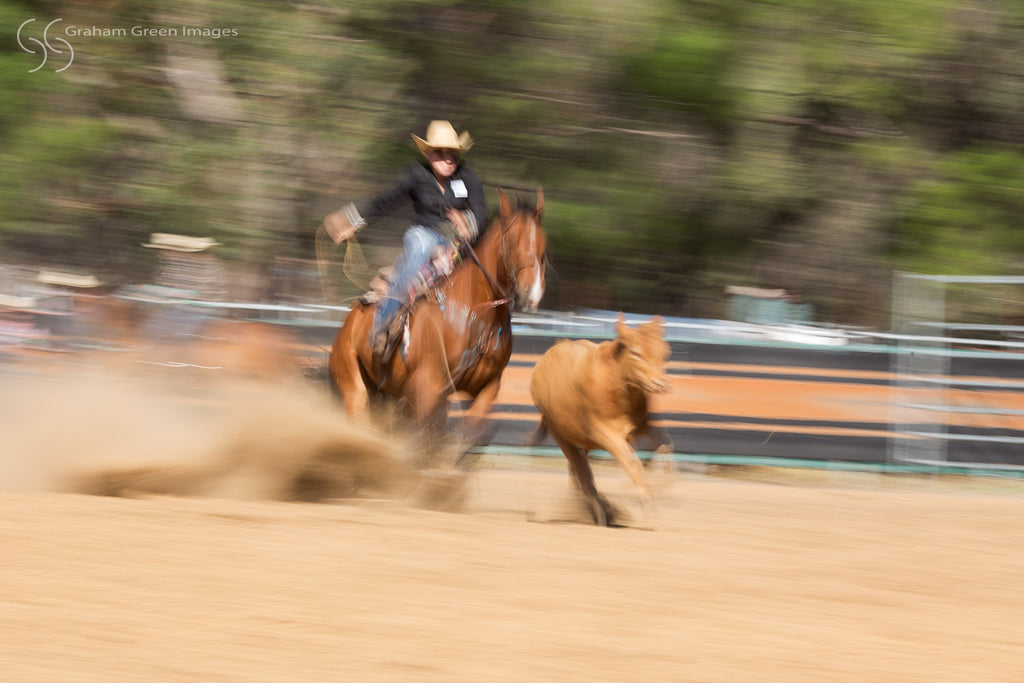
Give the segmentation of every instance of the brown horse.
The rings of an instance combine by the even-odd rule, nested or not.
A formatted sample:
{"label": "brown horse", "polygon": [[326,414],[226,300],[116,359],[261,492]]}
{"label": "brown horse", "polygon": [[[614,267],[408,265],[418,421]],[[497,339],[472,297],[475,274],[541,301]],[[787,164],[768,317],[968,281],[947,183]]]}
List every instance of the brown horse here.
{"label": "brown horse", "polygon": [[488,420],[488,415],[499,391],[502,374],[512,351],[511,312],[514,304],[526,311],[536,310],[544,293],[546,236],[541,223],[544,196],[539,190],[535,207],[518,202],[513,205],[499,188],[500,210],[469,255],[448,279],[414,305],[406,323],[399,351],[381,368],[374,362],[368,340],[374,314],[374,306],[356,303],[347,316],[335,340],[329,356],[329,371],[350,416],[366,415],[370,398],[380,396],[404,399],[406,411],[416,425],[440,433],[448,417],[448,397],[459,391],[473,399],[464,416],[470,445],[481,442]]}

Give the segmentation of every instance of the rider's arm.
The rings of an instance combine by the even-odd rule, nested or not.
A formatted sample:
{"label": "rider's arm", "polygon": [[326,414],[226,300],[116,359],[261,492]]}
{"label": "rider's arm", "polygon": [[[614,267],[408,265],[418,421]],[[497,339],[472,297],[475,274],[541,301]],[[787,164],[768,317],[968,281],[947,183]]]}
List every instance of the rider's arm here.
{"label": "rider's arm", "polygon": [[368,220],[372,220],[397,208],[410,196],[412,186],[414,181],[410,173],[406,173],[388,189],[362,205],[361,207],[351,202],[339,210],[332,213],[325,218],[323,225],[329,235],[336,243],[340,243],[351,238],[356,232],[366,226]]}
{"label": "rider's arm", "polygon": [[401,207],[410,198],[415,181],[411,173],[407,171],[403,176],[384,191],[364,204],[360,213],[363,219],[369,221],[389,213]]}

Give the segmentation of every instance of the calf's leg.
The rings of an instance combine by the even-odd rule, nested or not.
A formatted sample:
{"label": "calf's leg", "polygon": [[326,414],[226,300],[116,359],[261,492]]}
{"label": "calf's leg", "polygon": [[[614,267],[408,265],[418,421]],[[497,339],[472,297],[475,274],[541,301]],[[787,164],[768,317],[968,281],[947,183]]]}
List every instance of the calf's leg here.
{"label": "calf's leg", "polygon": [[650,460],[647,464],[649,470],[657,462],[661,463],[665,472],[669,473],[673,471],[674,465],[671,457],[672,455],[674,446],[669,432],[664,428],[660,426],[647,423],[641,429],[637,435],[646,435],[651,441],[654,448],[655,457]]}
{"label": "calf's leg", "polygon": [[653,496],[645,477],[643,466],[628,439],[612,426],[600,425],[594,429],[593,435],[595,442],[601,444],[602,448],[612,454],[617,462],[632,480],[639,494],[640,502],[645,514],[649,514],[653,506]]}
{"label": "calf's leg", "polygon": [[552,433],[554,439],[561,449],[568,460],[571,474],[585,499],[589,508],[592,519],[599,526],[608,526],[613,522],[610,518],[610,509],[597,491],[593,474],[586,453],[575,445],[556,434]]}

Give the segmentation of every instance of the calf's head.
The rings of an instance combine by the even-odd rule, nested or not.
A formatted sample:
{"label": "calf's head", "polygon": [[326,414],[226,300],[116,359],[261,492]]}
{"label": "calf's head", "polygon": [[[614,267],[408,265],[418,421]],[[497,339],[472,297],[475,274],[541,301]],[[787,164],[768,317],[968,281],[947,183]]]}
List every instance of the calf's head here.
{"label": "calf's head", "polygon": [[620,314],[616,322],[616,356],[619,360],[627,383],[632,384],[647,393],[659,393],[668,391],[671,385],[665,367],[671,352],[669,345],[664,339],[663,319],[656,315],[651,321],[634,329],[629,328],[625,323],[624,317]]}

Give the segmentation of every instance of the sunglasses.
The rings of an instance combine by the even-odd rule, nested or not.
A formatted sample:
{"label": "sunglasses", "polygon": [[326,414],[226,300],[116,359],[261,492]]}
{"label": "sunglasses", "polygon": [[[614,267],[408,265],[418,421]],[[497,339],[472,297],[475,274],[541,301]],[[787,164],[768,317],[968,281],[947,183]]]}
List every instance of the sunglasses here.
{"label": "sunglasses", "polygon": [[431,151],[431,159],[443,160],[453,162],[458,162],[460,157],[457,151],[445,149],[435,149]]}

